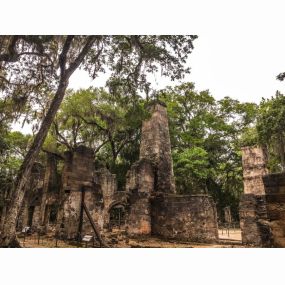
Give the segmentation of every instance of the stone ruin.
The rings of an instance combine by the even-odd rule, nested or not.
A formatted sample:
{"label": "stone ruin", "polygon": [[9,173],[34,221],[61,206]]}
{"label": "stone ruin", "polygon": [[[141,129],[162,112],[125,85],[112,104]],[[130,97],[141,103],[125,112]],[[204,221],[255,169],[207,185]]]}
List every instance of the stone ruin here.
{"label": "stone ruin", "polygon": [[240,223],[242,234],[242,242],[245,244],[250,244],[255,246],[268,247],[285,247],[285,173],[279,173],[269,174],[266,166],[267,158],[266,151],[260,147],[244,147],[242,150],[242,157],[244,184],[244,193],[240,201]]}
{"label": "stone ruin", "polygon": [[[147,236],[152,235],[167,239],[174,239],[188,241],[199,241],[216,242],[218,238],[218,232],[216,208],[213,199],[208,194],[192,195],[180,195],[176,193],[172,164],[171,147],[166,106],[160,102],[154,102],[148,107],[151,114],[150,118],[143,122],[139,161],[133,164],[127,174],[125,187],[124,191],[118,191],[117,187],[116,176],[105,169],[96,170],[94,164],[94,154],[92,150],[84,146],[80,146],[72,152],[65,152],[64,157],[51,153],[47,153],[47,164],[45,169],[39,165],[37,169],[33,169],[28,189],[18,221],[18,228],[29,226],[36,230],[40,229],[42,232],[53,231],[58,235],[67,239],[81,239],[84,234],[94,234],[94,224],[101,234],[118,228],[124,229],[128,236]],[[60,175],[57,165],[59,160],[63,160],[64,166]]]}
{"label": "stone ruin", "polygon": [[143,122],[142,129],[142,135],[140,151],[140,160],[132,166],[128,174],[126,189],[130,194],[130,210],[128,224],[128,233],[132,235],[143,234],[143,235],[150,234],[162,237],[168,239],[170,238],[188,241],[218,241],[217,215],[214,202],[210,196],[202,194],[200,195],[180,195],[176,194],[175,187],[171,153],[171,147],[166,107],[162,102],[157,102],[149,106],[150,111],[152,115],[150,119]]}

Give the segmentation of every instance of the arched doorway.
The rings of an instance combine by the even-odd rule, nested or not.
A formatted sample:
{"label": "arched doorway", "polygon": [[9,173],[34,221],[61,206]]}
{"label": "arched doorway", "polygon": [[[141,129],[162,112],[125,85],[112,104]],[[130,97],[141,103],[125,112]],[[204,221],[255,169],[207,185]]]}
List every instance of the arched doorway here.
{"label": "arched doorway", "polygon": [[124,205],[122,204],[116,204],[112,206],[109,211],[109,228],[112,229],[122,229],[125,227],[126,223],[126,210]]}

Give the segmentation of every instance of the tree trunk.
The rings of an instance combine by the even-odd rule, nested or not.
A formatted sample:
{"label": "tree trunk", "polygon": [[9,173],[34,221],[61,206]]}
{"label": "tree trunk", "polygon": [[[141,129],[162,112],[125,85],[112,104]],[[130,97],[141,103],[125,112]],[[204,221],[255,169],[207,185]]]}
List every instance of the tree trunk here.
{"label": "tree trunk", "polygon": [[68,79],[63,78],[58,87],[58,89],[53,99],[47,114],[42,123],[39,131],[36,135],[32,145],[27,154],[22,164],[15,184],[15,188],[12,195],[11,200],[6,216],[5,223],[3,229],[2,236],[0,242],[0,247],[13,247],[17,244],[16,239],[16,225],[18,217],[25,193],[25,187],[30,175],[32,167],[39,153],[43,143],[47,135],[49,129],[64,97],[66,89],[68,85]]}
{"label": "tree trunk", "polygon": [[69,68],[66,70],[67,56],[74,36],[67,36],[66,40],[59,58],[59,63],[61,72],[61,76],[57,90],[46,115],[42,123],[39,131],[36,135],[32,145],[24,159],[19,171],[12,196],[11,203],[8,208],[0,242],[0,247],[13,247],[18,246],[16,235],[16,226],[21,206],[25,195],[26,189],[25,185],[29,179],[32,167],[38,155],[50,128],[56,114],[64,97],[67,86],[70,77],[83,61],[86,55],[91,48],[97,36],[88,36],[85,45],[74,61],[69,64]]}

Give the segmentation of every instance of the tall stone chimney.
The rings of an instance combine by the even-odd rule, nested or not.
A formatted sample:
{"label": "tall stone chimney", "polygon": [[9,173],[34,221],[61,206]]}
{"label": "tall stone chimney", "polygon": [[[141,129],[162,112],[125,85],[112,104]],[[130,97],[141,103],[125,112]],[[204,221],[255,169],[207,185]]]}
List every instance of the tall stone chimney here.
{"label": "tall stone chimney", "polygon": [[265,151],[260,147],[242,147],[242,156],[243,174],[244,190],[244,194],[265,195],[265,190],[264,185],[262,177],[268,173],[266,166],[266,161],[267,159]]}
{"label": "tall stone chimney", "polygon": [[168,119],[166,107],[164,103],[158,101],[154,101],[149,107],[151,114],[151,118],[143,122],[142,129],[142,133],[140,149],[140,160],[145,159],[153,162],[155,175],[155,191],[159,192],[170,193],[175,193],[175,186],[173,170],[173,166],[171,152],[171,147],[169,131]]}
{"label": "tall stone chimney", "polygon": [[265,186],[263,180],[263,176],[267,174],[266,161],[267,160],[266,153],[262,147],[242,147],[242,154],[243,176],[244,189],[244,193],[241,197],[239,207],[240,225],[243,244],[249,244],[257,246],[268,246],[270,243],[270,230],[268,224],[266,201],[265,194]]}

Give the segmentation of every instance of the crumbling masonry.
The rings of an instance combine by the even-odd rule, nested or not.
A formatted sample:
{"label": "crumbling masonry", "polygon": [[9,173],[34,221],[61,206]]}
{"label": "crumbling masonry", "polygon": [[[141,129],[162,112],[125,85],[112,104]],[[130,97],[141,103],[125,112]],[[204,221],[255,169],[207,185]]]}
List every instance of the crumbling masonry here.
{"label": "crumbling masonry", "polygon": [[140,152],[140,160],[132,166],[128,176],[127,189],[130,194],[131,201],[128,228],[129,235],[146,234],[151,234],[165,238],[169,238],[192,241],[218,241],[217,217],[215,205],[211,197],[207,195],[176,195],[175,188],[171,154],[171,148],[166,107],[162,102],[157,102],[149,106],[151,114],[151,118],[143,123],[142,130],[142,136]]}
{"label": "crumbling masonry", "polygon": [[[69,239],[79,239],[86,234],[94,234],[92,225],[88,216],[90,216],[101,233],[112,230],[117,227],[124,228],[129,236],[142,236],[153,235],[167,238],[191,241],[201,241],[214,242],[218,240],[217,218],[215,204],[212,198],[206,194],[196,195],[176,195],[172,163],[170,139],[166,106],[160,102],[154,102],[148,106],[151,115],[149,119],[143,122],[139,161],[133,164],[127,174],[125,191],[118,191],[115,175],[111,174],[107,169],[96,170],[94,164],[94,155],[92,150],[84,146],[80,146],[72,152],[66,152],[63,157],[51,153],[47,155],[47,165],[45,169],[41,167],[31,175],[30,188],[23,204],[18,226],[19,229],[27,225],[36,230],[48,231],[53,230],[61,237]],[[58,161],[63,159],[64,166],[60,176],[57,165]]]}
{"label": "crumbling masonry", "polygon": [[266,152],[262,147],[244,147],[242,150],[242,156],[244,183],[244,194],[241,199],[240,204],[240,223],[242,234],[242,242],[245,244],[249,244],[264,247],[285,247],[285,173],[268,174],[268,170],[266,168],[266,163],[267,159]]}

